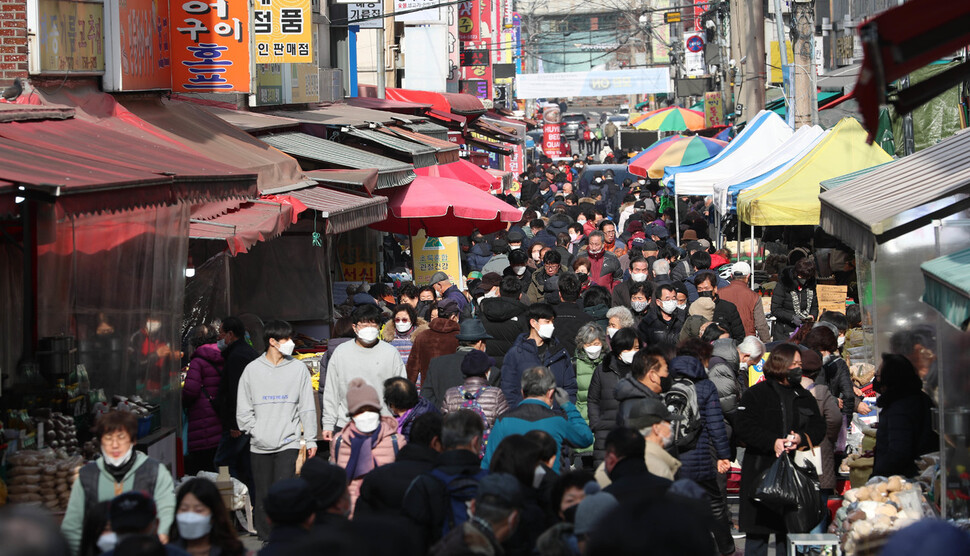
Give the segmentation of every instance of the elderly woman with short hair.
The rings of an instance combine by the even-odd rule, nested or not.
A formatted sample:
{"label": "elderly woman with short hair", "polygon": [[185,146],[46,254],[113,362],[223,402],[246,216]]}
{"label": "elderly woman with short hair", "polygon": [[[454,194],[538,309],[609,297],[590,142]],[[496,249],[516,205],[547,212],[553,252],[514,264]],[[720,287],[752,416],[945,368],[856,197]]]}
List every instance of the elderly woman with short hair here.
{"label": "elderly woman with short hair", "polygon": [[[581,327],[575,338],[576,350],[573,356],[573,361],[576,371],[576,377],[578,386],[576,406],[583,418],[589,421],[587,404],[589,389],[594,372],[610,351],[609,342],[605,330],[599,325],[594,322],[589,322]],[[580,455],[593,452],[591,448],[577,451]]]}

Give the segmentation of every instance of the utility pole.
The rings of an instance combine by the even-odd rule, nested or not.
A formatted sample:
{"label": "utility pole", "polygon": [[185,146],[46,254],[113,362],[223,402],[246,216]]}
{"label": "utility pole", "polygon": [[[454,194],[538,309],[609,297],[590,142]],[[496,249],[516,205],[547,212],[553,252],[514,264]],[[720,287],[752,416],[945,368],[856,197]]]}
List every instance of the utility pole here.
{"label": "utility pole", "polygon": [[742,106],[738,122],[745,121],[765,108],[765,46],[763,2],[746,0],[731,0],[732,44],[737,46],[736,59],[739,75],[735,80],[736,86],[736,102]]}
{"label": "utility pole", "polygon": [[793,81],[794,97],[791,108],[794,116],[793,122],[796,129],[804,125],[814,125],[817,121],[817,95],[815,83],[814,40],[815,19],[814,14],[814,0],[794,0],[792,4],[792,27],[795,35],[793,47],[793,51],[795,56]]}
{"label": "utility pole", "polygon": [[377,31],[377,58],[376,62],[377,70],[377,98],[386,98],[386,75],[385,52],[386,48],[384,27],[382,21],[382,26]]}

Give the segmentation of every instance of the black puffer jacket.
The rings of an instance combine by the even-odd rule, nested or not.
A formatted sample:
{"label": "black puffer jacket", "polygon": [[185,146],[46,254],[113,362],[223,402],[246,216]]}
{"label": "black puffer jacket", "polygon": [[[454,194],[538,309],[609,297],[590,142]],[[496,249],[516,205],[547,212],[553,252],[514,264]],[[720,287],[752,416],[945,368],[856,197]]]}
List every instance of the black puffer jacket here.
{"label": "black puffer jacket", "polygon": [[836,400],[842,400],[841,413],[850,420],[855,410],[857,400],[854,389],[850,370],[844,359],[834,354],[826,356],[823,360],[823,371],[816,382],[828,387],[829,391]]}
{"label": "black puffer jacket", "polygon": [[732,338],[718,339],[713,344],[713,353],[709,363],[708,376],[715,386],[717,390],[728,433],[728,439],[732,438],[734,426],[733,421],[739,404],[742,391],[739,376],[739,368],[740,360],[736,344]]}
{"label": "black puffer jacket", "polygon": [[478,313],[487,333],[494,338],[486,341],[486,353],[495,359],[496,366],[501,367],[505,355],[520,333],[525,331],[528,324],[523,315],[528,307],[517,299],[500,297],[484,299],[480,303]]}
{"label": "black puffer jacket", "polygon": [[607,435],[617,426],[617,416],[619,409],[619,403],[615,395],[615,390],[619,381],[630,374],[630,366],[624,363],[611,353],[597,367],[592,376],[588,392],[587,407],[590,427],[593,431],[595,439],[594,448],[594,460],[596,467],[605,457],[605,443]]}
{"label": "black puffer jacket", "polygon": [[798,300],[800,311],[806,311],[817,319],[819,312],[818,301],[816,293],[816,279],[813,275],[803,287],[798,284],[793,267],[786,267],[780,274],[771,299],[771,314],[776,320],[772,328],[772,338],[776,341],[787,341],[801,323],[796,321],[794,299]]}
{"label": "black puffer jacket", "polygon": [[638,324],[638,334],[641,342],[648,347],[652,347],[663,344],[676,345],[687,315],[684,309],[676,309],[672,314],[671,321],[665,321],[660,314],[661,310],[656,304],[652,304]]}
{"label": "black puffer jacket", "polygon": [[654,392],[638,381],[630,375],[620,380],[617,384],[614,390],[614,397],[618,405],[618,410],[616,418],[616,426],[624,426],[632,408],[635,404],[636,400],[649,397],[662,400],[662,396]]}

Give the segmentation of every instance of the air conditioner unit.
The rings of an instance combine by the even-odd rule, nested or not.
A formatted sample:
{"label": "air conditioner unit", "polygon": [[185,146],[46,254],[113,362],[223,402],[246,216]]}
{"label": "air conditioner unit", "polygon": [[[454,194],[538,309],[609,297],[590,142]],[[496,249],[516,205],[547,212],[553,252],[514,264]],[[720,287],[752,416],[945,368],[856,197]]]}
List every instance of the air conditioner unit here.
{"label": "air conditioner unit", "polygon": [[319,70],[320,90],[320,102],[334,102],[344,99],[342,70],[338,68],[322,68]]}

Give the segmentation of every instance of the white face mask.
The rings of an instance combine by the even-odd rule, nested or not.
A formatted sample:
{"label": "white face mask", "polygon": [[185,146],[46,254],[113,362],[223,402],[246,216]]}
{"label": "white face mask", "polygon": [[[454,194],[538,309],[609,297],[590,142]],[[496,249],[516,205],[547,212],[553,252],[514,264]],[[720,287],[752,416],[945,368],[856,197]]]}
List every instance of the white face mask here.
{"label": "white face mask", "polygon": [[579,234],[574,233],[570,233],[569,236],[571,241],[575,241],[580,237]]}
{"label": "white face mask", "polygon": [[397,332],[404,333],[410,330],[412,325],[410,321],[405,322],[396,322],[395,325]]}
{"label": "white face mask", "polygon": [[677,304],[677,308],[685,310],[687,309],[687,304],[686,302],[684,303],[679,303]]}
{"label": "white face mask", "polygon": [[279,344],[278,351],[285,356],[291,356],[295,348],[295,344],[292,340],[288,340]]}
{"label": "white face mask", "polygon": [[537,262],[541,261],[540,260],[541,251],[537,252],[534,252],[532,255],[532,259]]}
{"label": "white face mask", "polygon": [[204,515],[193,512],[182,512],[175,515],[176,519],[179,535],[186,540],[193,540],[202,538],[210,532],[211,528],[211,515]]}
{"label": "white face mask", "polygon": [[636,353],[636,350],[625,351],[620,353],[620,360],[626,364],[632,364],[633,359]]}
{"label": "white face mask", "polygon": [[520,276],[524,274],[526,270],[526,266],[516,266],[512,268],[514,272],[517,276]]}
{"label": "white face mask", "polygon": [[590,345],[584,347],[584,351],[589,358],[593,360],[597,359],[601,353],[602,349],[602,345]]}
{"label": "white face mask", "polygon": [[157,321],[147,321],[145,326],[147,333],[154,334],[160,331],[161,327],[161,322]]}
{"label": "white face mask", "polygon": [[554,330],[554,324],[550,323],[545,324],[541,324],[537,330],[540,337],[544,339],[548,339],[552,337]]}
{"label": "white face mask", "polygon": [[116,533],[112,531],[104,533],[99,537],[96,543],[98,548],[103,553],[108,552],[113,550],[117,544],[118,538]]}
{"label": "white face mask", "polygon": [[379,332],[377,328],[373,326],[368,326],[358,330],[356,333],[357,337],[365,344],[370,344],[374,342],[378,338]]}
{"label": "white face mask", "polygon": [[520,248],[521,246],[521,244],[509,244],[510,251],[511,250],[515,250]]}
{"label": "white face mask", "polygon": [[646,273],[631,273],[630,277],[632,281],[637,283],[646,281],[648,276]]}
{"label": "white face mask", "polygon": [[581,225],[585,225],[587,221],[584,219],[577,219],[577,224]]}
{"label": "white face mask", "polygon": [[133,454],[133,445],[124,455],[119,458],[115,458],[111,457],[108,453],[102,450],[102,456],[105,461],[105,463],[115,467],[119,467],[127,463]]}
{"label": "white face mask", "polygon": [[678,305],[676,300],[665,300],[667,301],[662,301],[661,306],[662,310],[667,314],[671,314],[677,309]]}
{"label": "white face mask", "polygon": [[372,411],[365,411],[353,417],[352,419],[357,429],[361,432],[366,433],[370,433],[376,430],[380,423],[380,414]]}
{"label": "white face mask", "polygon": [[631,308],[636,312],[640,312],[644,311],[647,307],[649,302],[647,301],[631,301]]}
{"label": "white face mask", "polygon": [[607,327],[607,332],[608,336],[612,338],[614,335],[618,330],[617,328],[609,327]]}
{"label": "white face mask", "polygon": [[494,289],[489,291],[484,294],[484,298],[485,298],[489,299],[498,297],[498,293],[494,291]]}
{"label": "white face mask", "polygon": [[839,348],[843,347],[843,346],[845,342],[845,337],[843,336],[839,336],[837,340],[837,344]]}

